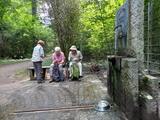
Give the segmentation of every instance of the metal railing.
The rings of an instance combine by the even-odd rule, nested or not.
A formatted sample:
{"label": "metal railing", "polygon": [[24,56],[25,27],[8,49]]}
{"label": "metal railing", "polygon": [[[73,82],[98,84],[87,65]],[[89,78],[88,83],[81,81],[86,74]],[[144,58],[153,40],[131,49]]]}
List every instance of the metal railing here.
{"label": "metal railing", "polygon": [[145,3],[144,16],[144,45],[145,43],[144,49],[144,53],[145,59],[144,61],[146,68],[150,74],[156,75],[158,74],[159,76],[160,72],[160,16],[157,16],[157,12],[158,13],[160,14],[160,6],[157,6],[158,3],[155,3],[158,1],[153,0],[149,0],[151,1]]}

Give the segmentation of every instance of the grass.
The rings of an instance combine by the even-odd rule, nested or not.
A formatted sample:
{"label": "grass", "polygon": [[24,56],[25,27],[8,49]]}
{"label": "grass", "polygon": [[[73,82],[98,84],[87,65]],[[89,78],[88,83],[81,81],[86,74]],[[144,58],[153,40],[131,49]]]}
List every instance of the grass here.
{"label": "grass", "polygon": [[21,62],[26,61],[29,59],[22,59],[16,60],[18,59],[14,60],[16,59],[0,59],[0,65],[12,64]]}
{"label": "grass", "polygon": [[50,66],[52,62],[51,58],[47,58],[49,59],[45,59],[42,64],[42,66]]}
{"label": "grass", "polygon": [[[17,63],[27,61],[30,59],[0,59],[0,65],[14,64]],[[44,66],[50,66],[50,65],[52,62],[51,58],[47,58],[49,59],[45,59],[42,64]]]}
{"label": "grass", "polygon": [[17,70],[15,74],[16,77],[25,78],[28,76],[28,72],[27,69],[19,69],[21,70]]}

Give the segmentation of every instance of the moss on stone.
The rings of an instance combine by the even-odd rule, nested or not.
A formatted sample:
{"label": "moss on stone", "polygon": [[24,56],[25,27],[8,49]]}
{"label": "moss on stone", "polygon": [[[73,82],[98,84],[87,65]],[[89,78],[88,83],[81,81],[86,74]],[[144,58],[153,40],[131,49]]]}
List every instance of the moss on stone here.
{"label": "moss on stone", "polygon": [[141,91],[145,91],[151,93],[151,91],[152,91],[150,86],[151,82],[149,81],[148,76],[147,78],[146,76],[141,79],[143,80],[140,80],[140,88],[139,86],[140,90]]}

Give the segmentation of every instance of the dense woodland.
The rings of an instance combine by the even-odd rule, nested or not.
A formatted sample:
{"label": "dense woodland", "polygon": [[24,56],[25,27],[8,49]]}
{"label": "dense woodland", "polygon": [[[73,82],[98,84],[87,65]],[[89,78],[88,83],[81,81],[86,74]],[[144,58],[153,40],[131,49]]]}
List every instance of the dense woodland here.
{"label": "dense woodland", "polygon": [[[46,44],[45,49],[46,53],[51,52],[55,45],[60,45],[62,49],[65,53],[67,55],[69,47],[73,44],[77,45],[77,47],[81,50],[84,55],[88,55],[91,57],[101,57],[112,52],[114,37],[114,28],[115,14],[119,7],[123,4],[124,0],[1,0],[0,3],[0,58],[22,58],[31,57],[32,50],[35,45],[37,40],[40,39],[44,40]],[[48,11],[50,20],[51,20],[49,25],[45,25],[41,20],[38,12],[38,8],[44,4],[48,4]]]}

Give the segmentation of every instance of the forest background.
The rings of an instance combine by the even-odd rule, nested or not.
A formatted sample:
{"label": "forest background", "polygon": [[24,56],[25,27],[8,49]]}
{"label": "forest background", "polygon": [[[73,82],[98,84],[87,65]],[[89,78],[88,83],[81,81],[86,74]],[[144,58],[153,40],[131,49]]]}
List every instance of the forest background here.
{"label": "forest background", "polygon": [[30,58],[32,53],[33,48],[36,44],[37,40],[41,39],[45,41],[45,52],[50,53],[56,45],[60,46],[67,56],[69,47],[74,44],[81,50],[84,55],[90,58],[100,58],[112,53],[113,53],[114,34],[114,30],[115,16],[116,12],[119,8],[124,2],[124,0],[1,0],[0,3],[0,59],[8,58],[19,59],[26,58]]}

